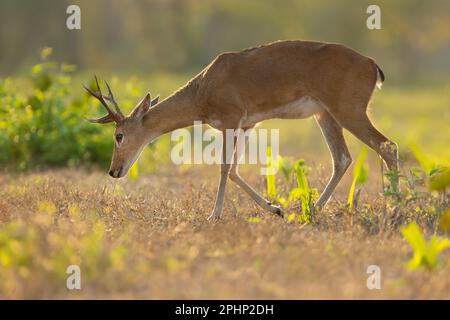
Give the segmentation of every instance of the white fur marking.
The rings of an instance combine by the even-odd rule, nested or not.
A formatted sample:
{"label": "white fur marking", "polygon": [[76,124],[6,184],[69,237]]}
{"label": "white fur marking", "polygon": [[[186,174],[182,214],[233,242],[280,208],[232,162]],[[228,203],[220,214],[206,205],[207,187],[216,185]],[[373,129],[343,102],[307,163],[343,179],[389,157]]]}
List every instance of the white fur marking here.
{"label": "white fur marking", "polygon": [[322,103],[318,100],[309,96],[305,96],[286,104],[267,111],[253,114],[250,114],[246,120],[245,118],[245,125],[252,125],[256,123],[260,122],[264,120],[276,118],[283,119],[298,119],[307,118],[321,111],[324,107]]}
{"label": "white fur marking", "polygon": [[381,89],[382,85],[381,76],[380,72],[377,67],[377,76],[376,85],[378,89]]}

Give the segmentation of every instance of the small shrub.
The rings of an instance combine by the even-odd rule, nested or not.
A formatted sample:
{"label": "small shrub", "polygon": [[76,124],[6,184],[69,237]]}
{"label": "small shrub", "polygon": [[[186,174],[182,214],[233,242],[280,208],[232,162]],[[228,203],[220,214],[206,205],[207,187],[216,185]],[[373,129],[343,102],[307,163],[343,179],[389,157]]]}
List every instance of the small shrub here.
{"label": "small shrub", "polygon": [[[311,218],[313,203],[317,198],[318,194],[316,189],[310,187],[306,176],[310,169],[310,168],[306,166],[303,159],[295,161],[293,164],[279,155],[276,161],[273,159],[270,148],[268,148],[267,155],[268,169],[271,174],[266,176],[267,194],[271,201],[275,200],[285,208],[294,202],[301,201],[302,212],[298,216],[298,221],[302,223],[309,222]],[[279,191],[276,184],[276,178],[275,169],[279,169],[285,178],[286,186]],[[297,214],[292,213],[287,216],[289,222],[293,220]],[[293,172],[295,175],[295,181],[297,186],[293,186],[291,182]],[[284,191],[288,193],[288,197],[286,199],[283,195]]]}
{"label": "small shrub", "polygon": [[450,241],[447,239],[443,239],[433,235],[427,244],[418,226],[415,222],[411,222],[410,224],[405,227],[401,228],[401,232],[405,238],[410,244],[414,252],[414,257],[409,261],[408,266],[409,270],[414,270],[420,267],[424,267],[428,269],[433,269],[437,266],[439,254],[445,250],[450,247]]}

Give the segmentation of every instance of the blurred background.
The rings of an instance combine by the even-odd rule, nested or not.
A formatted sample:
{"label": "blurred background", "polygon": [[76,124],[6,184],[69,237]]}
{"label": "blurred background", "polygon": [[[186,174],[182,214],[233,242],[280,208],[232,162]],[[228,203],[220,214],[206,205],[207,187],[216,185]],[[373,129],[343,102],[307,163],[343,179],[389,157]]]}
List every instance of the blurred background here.
{"label": "blurred background", "polygon": [[[21,170],[59,166],[108,167],[112,145],[111,126],[94,126],[82,121],[82,115],[99,115],[104,111],[81,90],[81,83],[90,81],[94,74],[110,81],[116,96],[123,108],[130,110],[146,91],[165,97],[197,73],[221,52],[237,50],[281,39],[304,39],[343,43],[376,60],[387,76],[383,88],[375,94],[371,114],[379,129],[400,144],[402,156],[408,159],[407,146],[411,144],[420,145],[432,158],[449,159],[450,81],[450,2],[446,0],[355,1],[271,0],[218,0],[214,1],[186,0],[165,0],[29,1],[1,0],[0,8],[0,162],[4,168]],[[270,121],[264,126],[280,128],[280,153],[292,156],[329,156],[325,143],[315,143],[321,134],[312,120],[302,121]],[[150,169],[169,160],[169,137],[163,137],[142,159]],[[381,30],[369,30],[366,26],[367,8],[371,3],[381,7]],[[67,6],[75,4],[81,7],[81,30],[66,29]],[[361,147],[355,139],[348,137],[353,149]]]}
{"label": "blurred background", "polygon": [[[57,298],[231,299],[242,298],[411,299],[450,298],[449,255],[444,252],[450,229],[449,193],[450,167],[450,0],[119,0],[0,0],[0,298],[40,299]],[[148,146],[126,179],[112,179],[107,174],[113,147],[113,125],[93,125],[82,117],[100,117],[105,109],[82,88],[82,83],[93,86],[93,74],[109,83],[122,110],[128,113],[147,92],[166,98],[223,52],[242,49],[282,39],[303,39],[342,43],[375,59],[387,76],[381,90],[375,90],[369,112],[376,127],[400,146],[402,194],[386,187],[391,173],[381,172],[377,155],[362,148],[362,144],[347,132],[346,137],[354,162],[336,190],[327,209],[314,215],[309,207],[332,173],[332,162],[325,142],[314,120],[269,120],[260,127],[279,129],[281,161],[271,161],[281,169],[276,177],[259,175],[258,166],[244,166],[240,173],[259,193],[285,208],[285,221],[266,213],[238,188],[228,184],[222,224],[204,221],[212,208],[217,186],[218,166],[176,166],[170,161],[171,143],[169,133]],[[382,269],[382,290],[367,290],[367,266],[375,264]],[[381,8],[381,30],[369,30],[366,25],[368,6],[376,4]],[[68,266],[81,266],[82,291],[68,291]],[[67,30],[68,5],[78,5],[81,10],[81,30]],[[423,273],[410,270],[424,267]]]}
{"label": "blurred background", "polygon": [[[421,83],[447,78],[450,64],[450,2],[445,0],[422,1],[418,0],[376,1],[382,11],[382,30],[372,30],[366,29],[366,8],[374,2],[347,0],[342,1],[286,0],[242,1],[160,0],[138,1],[129,0],[65,1],[42,0],[38,1],[23,1],[3,0],[0,6],[1,29],[0,74],[6,75],[27,70],[28,65],[36,62],[38,50],[45,46],[53,47],[55,59],[75,64],[82,70],[115,72],[146,75],[156,71],[195,73],[221,52],[241,49],[280,39],[311,39],[321,41],[341,42],[377,59],[387,71],[389,80],[401,84]],[[66,8],[71,4],[78,4],[81,9],[82,27],[79,32],[66,29]]]}

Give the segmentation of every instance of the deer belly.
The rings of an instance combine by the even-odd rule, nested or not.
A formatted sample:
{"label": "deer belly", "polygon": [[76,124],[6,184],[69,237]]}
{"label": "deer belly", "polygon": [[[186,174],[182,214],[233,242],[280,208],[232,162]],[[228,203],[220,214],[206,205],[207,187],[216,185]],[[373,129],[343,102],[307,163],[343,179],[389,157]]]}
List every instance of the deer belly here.
{"label": "deer belly", "polygon": [[243,122],[250,124],[254,124],[265,120],[277,118],[280,119],[302,119],[307,118],[323,110],[324,108],[323,104],[318,100],[309,96],[304,96],[304,97],[267,111],[253,114],[248,116],[246,121]]}

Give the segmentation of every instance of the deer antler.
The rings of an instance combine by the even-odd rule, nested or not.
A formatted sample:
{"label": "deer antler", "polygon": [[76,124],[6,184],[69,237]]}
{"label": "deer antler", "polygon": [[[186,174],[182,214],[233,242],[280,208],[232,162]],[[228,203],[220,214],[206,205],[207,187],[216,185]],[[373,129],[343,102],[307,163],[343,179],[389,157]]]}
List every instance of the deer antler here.
{"label": "deer antler", "polygon": [[[125,118],[119,108],[114,98],[109,85],[105,82],[109,92],[109,96],[104,96],[102,93],[96,76],[94,76],[97,88],[97,91],[93,91],[89,88],[83,84],[83,87],[94,97],[99,100],[106,109],[108,113],[107,115],[101,118],[97,119],[86,119],[90,122],[95,123],[106,123],[113,122],[120,123]],[[116,111],[114,112],[108,105],[105,99],[111,102],[114,106]]]}
{"label": "deer antler", "polygon": [[111,102],[114,106],[117,113],[118,114],[122,117],[124,117],[116,101],[115,100],[109,85],[105,79],[105,83],[107,87],[109,94],[108,96],[103,96],[103,98],[104,98]]}

